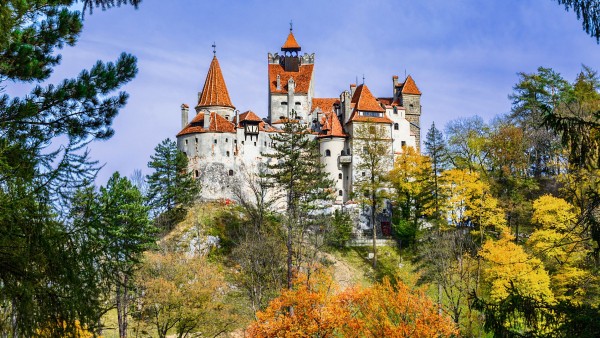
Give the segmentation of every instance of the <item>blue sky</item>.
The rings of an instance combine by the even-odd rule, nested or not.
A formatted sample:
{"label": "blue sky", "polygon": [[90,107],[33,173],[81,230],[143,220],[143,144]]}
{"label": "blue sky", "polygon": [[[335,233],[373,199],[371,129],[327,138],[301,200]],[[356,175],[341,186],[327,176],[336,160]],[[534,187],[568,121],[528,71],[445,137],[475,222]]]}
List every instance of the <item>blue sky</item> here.
{"label": "blue sky", "polygon": [[[97,180],[102,185],[115,170],[129,176],[137,168],[149,173],[146,166],[155,146],[166,137],[174,138],[180,127],[180,105],[184,102],[194,107],[212,56],[212,43],[216,41],[217,53],[233,104],[241,111],[252,110],[264,118],[267,107],[267,52],[278,52],[287,35],[291,19],[294,24],[294,33],[304,52],[315,53],[315,96],[320,97],[335,97],[364,74],[365,82],[376,96],[391,96],[392,75],[411,74],[422,92],[422,124],[425,131],[434,120],[439,127],[456,118],[479,115],[488,120],[511,109],[509,96],[520,72],[534,72],[539,66],[550,67],[572,81],[584,64],[600,71],[600,46],[584,32],[574,14],[551,0],[525,0],[483,1],[479,0],[367,1],[238,1],[144,0],[138,10],[123,8],[86,15],[83,32],[77,45],[62,50],[63,62],[55,71],[49,82],[76,75],[99,59],[106,61],[115,60],[122,51],[137,55],[139,72],[136,78],[124,88],[130,95],[129,104],[114,121],[115,136],[107,141],[95,142],[90,145],[92,157],[105,165]],[[6,89],[9,94],[28,90],[29,85],[11,85]]]}

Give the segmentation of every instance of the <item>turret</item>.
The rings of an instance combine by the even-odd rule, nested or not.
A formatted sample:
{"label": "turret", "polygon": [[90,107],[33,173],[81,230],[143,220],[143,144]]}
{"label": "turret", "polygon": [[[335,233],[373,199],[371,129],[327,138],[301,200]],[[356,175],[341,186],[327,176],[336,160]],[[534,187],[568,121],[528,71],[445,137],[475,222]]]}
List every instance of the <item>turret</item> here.
{"label": "turret", "polygon": [[287,114],[288,118],[295,118],[295,116],[292,116],[292,111],[294,108],[294,100],[295,84],[294,79],[290,77],[288,81],[287,104],[288,102],[287,109]]}

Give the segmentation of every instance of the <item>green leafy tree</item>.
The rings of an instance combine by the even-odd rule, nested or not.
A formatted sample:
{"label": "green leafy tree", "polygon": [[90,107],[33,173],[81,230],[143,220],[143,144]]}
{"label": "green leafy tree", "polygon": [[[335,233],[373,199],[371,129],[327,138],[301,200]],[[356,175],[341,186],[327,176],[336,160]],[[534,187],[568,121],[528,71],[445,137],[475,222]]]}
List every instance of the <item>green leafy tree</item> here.
{"label": "green leafy tree", "polygon": [[262,154],[269,159],[265,175],[272,183],[273,187],[281,192],[281,198],[285,200],[286,210],[284,221],[286,231],[287,269],[287,288],[292,288],[294,261],[295,256],[297,267],[301,262],[301,252],[302,248],[299,244],[304,240],[308,230],[315,225],[313,221],[318,209],[322,209],[325,201],[331,198],[333,182],[327,178],[320,163],[320,155],[317,139],[309,139],[309,131],[306,126],[294,120],[293,117],[287,120],[281,133],[272,134],[273,146],[273,152]]}
{"label": "green leafy tree", "polygon": [[159,226],[167,230],[183,217],[186,209],[193,203],[199,194],[200,188],[198,183],[189,172],[187,156],[177,148],[176,142],[170,139],[164,139],[155,149],[155,154],[151,156],[151,160],[147,166],[155,171],[147,177],[147,196],[148,202]]}
{"label": "green leafy tree", "polygon": [[363,174],[356,176],[355,187],[355,192],[359,201],[364,205],[369,206],[369,218],[372,229],[373,251],[374,255],[372,263],[374,268],[377,266],[377,249],[376,245],[377,233],[376,215],[383,210],[385,200],[388,196],[387,187],[388,189],[388,174],[393,164],[393,156],[391,152],[391,139],[386,132],[386,126],[375,123],[368,123],[357,126],[354,132],[354,142],[353,146],[355,158],[357,158],[356,171]]}
{"label": "green leafy tree", "polygon": [[[0,93],[0,261],[0,301],[7,317],[3,331],[12,336],[32,336],[36,328],[50,327],[50,334],[61,335],[74,334],[76,320],[88,327],[96,322],[99,312],[99,290],[91,283],[96,266],[92,264],[89,253],[77,237],[76,221],[68,216],[70,201],[76,190],[87,185],[95,176],[97,169],[86,153],[86,145],[94,139],[109,139],[113,133],[111,126],[113,119],[126,102],[127,94],[123,92],[110,96],[133,78],[137,71],[135,57],[123,53],[115,63],[98,62],[72,79],[66,79],[56,84],[37,84],[48,78],[61,59],[58,49],[75,44],[83,26],[81,13],[73,9],[77,1],[16,1],[8,0],[0,5],[0,88],[17,83],[32,84],[30,93],[20,98]],[[48,323],[65,323],[65,325],[53,325]],[[93,6],[104,2],[98,0]]]}
{"label": "green leafy tree", "polygon": [[348,241],[352,238],[352,228],[353,226],[350,214],[344,210],[335,210],[331,218],[331,230],[326,234],[327,239],[326,240],[329,245],[340,248],[345,246]]}

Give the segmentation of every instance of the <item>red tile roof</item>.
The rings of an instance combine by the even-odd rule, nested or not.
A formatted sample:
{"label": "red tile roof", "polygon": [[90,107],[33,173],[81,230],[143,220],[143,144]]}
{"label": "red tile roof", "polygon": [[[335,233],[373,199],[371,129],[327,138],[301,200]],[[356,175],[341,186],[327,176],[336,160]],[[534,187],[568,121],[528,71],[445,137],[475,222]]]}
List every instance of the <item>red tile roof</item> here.
{"label": "red tile roof", "polygon": [[404,108],[402,107],[401,107],[399,102],[397,99],[395,100],[392,98],[377,98],[378,101],[382,104],[386,106],[396,106],[399,108]]}
{"label": "red tile roof", "polygon": [[247,111],[239,115],[238,119],[240,123],[244,121],[261,122],[262,122],[262,119],[258,117],[255,113],[251,111]]}
{"label": "red tile roof", "polygon": [[326,133],[319,136],[320,137],[345,137],[347,136],[344,132],[343,128],[337,116],[334,112],[326,112],[324,115],[326,129],[323,129]]}
{"label": "red tile roof", "polygon": [[216,56],[214,56],[210,65],[200,98],[197,107],[223,106],[228,107],[235,108],[231,102],[225,82]]}
{"label": "red tile roof", "polygon": [[402,93],[405,94],[420,95],[422,94],[416,85],[416,84],[410,75],[408,75],[402,87]]}
{"label": "red tile roof", "polygon": [[300,50],[301,48],[299,44],[297,42],[291,30],[284,44],[281,48],[283,50]]}
{"label": "red tile roof", "polygon": [[209,124],[209,128],[205,128],[204,123],[204,116],[205,112],[199,112],[194,118],[186,127],[176,135],[179,136],[196,133],[215,132],[224,132],[235,133],[235,126],[234,124],[218,114],[214,112],[209,113],[210,115]]}
{"label": "red tile roof", "polygon": [[357,88],[352,98],[351,102],[356,104],[355,106],[355,110],[365,111],[380,112],[385,112],[385,109],[381,107],[377,100],[371,93],[367,86],[364,84],[360,84]]}
{"label": "red tile roof", "polygon": [[[295,86],[295,93],[307,94],[309,90],[313,72],[314,64],[305,65],[301,65],[298,72],[286,72],[283,66],[278,64],[268,64],[269,76],[269,85],[271,93],[280,93],[284,94],[288,92],[287,84],[290,77],[294,78]],[[277,90],[277,75],[281,76],[280,77],[281,90]]]}
{"label": "red tile roof", "polygon": [[313,111],[318,108],[322,110],[320,111],[327,112],[333,112],[335,111],[334,106],[335,104],[339,104],[339,99],[337,98],[313,98],[312,101],[312,109]]}
{"label": "red tile roof", "polygon": [[300,121],[296,119],[292,119],[290,120],[286,118],[282,118],[282,119],[277,120],[274,122],[271,123],[274,124],[283,124],[288,122],[289,121],[291,123],[297,123]]}

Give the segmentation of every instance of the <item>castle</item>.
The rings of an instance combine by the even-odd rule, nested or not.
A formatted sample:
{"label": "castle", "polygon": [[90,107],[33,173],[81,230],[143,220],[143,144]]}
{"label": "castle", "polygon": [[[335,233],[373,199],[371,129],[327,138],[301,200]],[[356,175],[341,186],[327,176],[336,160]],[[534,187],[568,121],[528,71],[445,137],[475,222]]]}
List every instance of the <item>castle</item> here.
{"label": "castle", "polygon": [[353,136],[358,127],[375,123],[382,128],[389,137],[390,158],[402,151],[403,145],[419,149],[420,137],[421,93],[410,75],[400,83],[397,76],[392,77],[392,90],[389,97],[375,97],[364,83],[360,85],[352,84],[337,97],[325,98],[314,97],[314,84],[315,53],[300,55],[301,49],[291,29],[280,53],[268,53],[268,108],[267,117],[262,119],[251,111],[240,113],[232,103],[216,54],[211,61],[203,88],[199,95],[193,119],[189,122],[189,105],[181,105],[181,130],[177,135],[177,147],[188,156],[190,169],[195,177],[201,181],[203,199],[223,199],[232,198],[235,184],[249,174],[257,174],[259,165],[267,160],[261,155],[272,151],[271,135],[279,133],[294,111],[294,122],[305,125],[311,136],[318,139],[324,169],[335,182],[335,204],[341,205],[349,202],[353,195],[353,185],[359,175],[366,175],[357,170],[358,157],[352,149],[359,149],[359,143]]}

